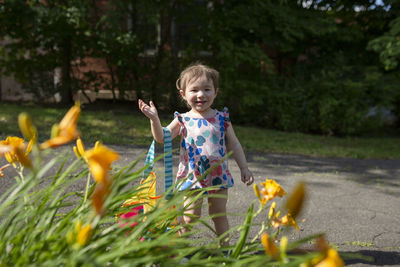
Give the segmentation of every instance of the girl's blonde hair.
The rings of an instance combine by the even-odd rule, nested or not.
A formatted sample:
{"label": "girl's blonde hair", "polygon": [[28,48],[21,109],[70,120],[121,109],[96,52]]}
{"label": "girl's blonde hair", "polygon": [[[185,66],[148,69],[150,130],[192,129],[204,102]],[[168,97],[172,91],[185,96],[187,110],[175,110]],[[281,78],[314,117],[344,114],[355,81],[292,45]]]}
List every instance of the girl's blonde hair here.
{"label": "girl's blonde hair", "polygon": [[208,80],[211,80],[214,86],[214,87],[216,91],[219,85],[219,72],[216,70],[210,67],[199,62],[196,62],[191,64],[182,71],[179,77],[176,82],[176,86],[178,90],[183,90],[184,92],[188,84],[191,80],[195,80],[199,78],[204,75],[205,75]]}

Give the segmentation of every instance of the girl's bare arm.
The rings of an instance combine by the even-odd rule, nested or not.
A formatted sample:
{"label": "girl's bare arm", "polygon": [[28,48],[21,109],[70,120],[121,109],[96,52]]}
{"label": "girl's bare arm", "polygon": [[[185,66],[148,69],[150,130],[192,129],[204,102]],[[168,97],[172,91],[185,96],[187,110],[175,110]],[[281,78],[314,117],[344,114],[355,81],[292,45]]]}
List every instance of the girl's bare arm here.
{"label": "girl's bare arm", "polygon": [[[159,118],[157,110],[152,101],[150,101],[148,106],[143,100],[139,99],[139,108],[144,114],[144,115],[150,119],[151,127],[152,134],[154,139],[159,143],[163,143],[164,137],[162,126]],[[168,126],[167,128],[171,131],[171,138],[173,139],[179,134],[180,126],[176,117]]]}
{"label": "girl's bare arm", "polygon": [[140,109],[144,115],[150,119],[151,129],[153,137],[158,143],[163,143],[163,132],[161,123],[159,119],[157,110],[153,102],[151,101],[150,100],[149,105],[140,99],[139,98],[138,104]]}
{"label": "girl's bare arm", "polygon": [[233,152],[233,156],[241,172],[241,176],[242,182],[246,184],[246,185],[250,185],[254,182],[254,178],[252,172],[249,170],[246,158],[242,147],[238,139],[235,134],[235,133],[231,124],[229,125],[231,126],[227,128],[226,135],[226,144],[228,151],[232,151]]}

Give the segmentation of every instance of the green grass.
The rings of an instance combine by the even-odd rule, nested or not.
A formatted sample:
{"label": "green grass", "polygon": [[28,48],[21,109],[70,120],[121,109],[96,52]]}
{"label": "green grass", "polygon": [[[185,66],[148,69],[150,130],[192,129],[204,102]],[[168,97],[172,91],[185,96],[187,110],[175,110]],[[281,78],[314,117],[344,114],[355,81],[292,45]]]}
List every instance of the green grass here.
{"label": "green grass", "polygon": [[[300,154],[323,157],[371,158],[392,159],[400,159],[400,135],[386,135],[370,137],[348,137],[342,138],[330,136],[324,136],[299,133],[292,133],[246,126],[234,125],[235,132],[246,152]],[[106,144],[123,144],[143,146],[148,146],[152,139],[149,122],[147,118],[138,111],[136,104],[132,103],[131,107],[118,108],[99,110],[92,108],[83,109],[78,125],[84,143],[93,143],[99,139]],[[21,136],[17,122],[18,114],[24,111],[30,114],[39,132],[39,140],[43,141],[49,138],[51,126],[61,120],[68,108],[41,107],[34,105],[20,105],[0,102],[0,138],[3,139],[10,135]],[[161,120],[163,125],[167,125],[172,117],[172,115]]]}

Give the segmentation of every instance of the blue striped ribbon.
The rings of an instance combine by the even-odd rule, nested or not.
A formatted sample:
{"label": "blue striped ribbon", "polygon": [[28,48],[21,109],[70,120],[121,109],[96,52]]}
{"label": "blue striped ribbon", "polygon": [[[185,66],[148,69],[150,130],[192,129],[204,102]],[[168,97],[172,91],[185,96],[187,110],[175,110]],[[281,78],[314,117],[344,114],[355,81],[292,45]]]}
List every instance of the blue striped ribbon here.
{"label": "blue striped ribbon", "polygon": [[[163,126],[164,140],[164,154],[165,152],[164,160],[164,171],[165,177],[164,175],[165,187],[165,193],[172,185],[173,181],[172,174],[173,176],[173,171],[172,152],[171,154],[172,147],[171,134],[168,128],[164,127]],[[143,177],[145,179],[148,177],[154,166],[155,148],[155,141],[154,139],[148,151],[145,162],[145,165],[149,165],[149,167],[148,168],[144,170]],[[171,194],[167,194],[167,198],[169,198]]]}

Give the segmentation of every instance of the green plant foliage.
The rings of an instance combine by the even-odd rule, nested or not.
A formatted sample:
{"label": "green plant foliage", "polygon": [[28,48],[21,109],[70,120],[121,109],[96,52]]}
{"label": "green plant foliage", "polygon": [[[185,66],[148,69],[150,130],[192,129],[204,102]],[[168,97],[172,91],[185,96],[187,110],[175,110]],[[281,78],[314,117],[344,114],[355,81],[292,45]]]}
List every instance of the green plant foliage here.
{"label": "green plant foliage", "polygon": [[112,91],[114,100],[141,98],[154,101],[160,110],[169,112],[186,108],[180,99],[174,84],[180,72],[190,63],[199,60],[217,69],[221,75],[220,89],[216,104],[219,108],[227,106],[235,123],[249,124],[282,130],[341,135],[354,135],[386,123],[384,118],[377,116],[372,119],[368,117],[370,108],[390,111],[399,118],[398,91],[392,84],[398,84],[398,75],[376,68],[382,62],[387,70],[395,71],[400,54],[398,35],[399,30],[398,5],[395,1],[385,1],[379,5],[372,1],[267,1],[257,0],[235,1],[136,1],[114,0],[95,5],[86,0],[63,1],[5,1],[0,8],[0,38],[6,40],[1,50],[2,71],[7,75],[14,75],[23,85],[25,89],[40,97],[46,98],[58,92],[67,103],[77,91],[108,89]]}

